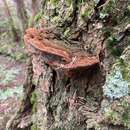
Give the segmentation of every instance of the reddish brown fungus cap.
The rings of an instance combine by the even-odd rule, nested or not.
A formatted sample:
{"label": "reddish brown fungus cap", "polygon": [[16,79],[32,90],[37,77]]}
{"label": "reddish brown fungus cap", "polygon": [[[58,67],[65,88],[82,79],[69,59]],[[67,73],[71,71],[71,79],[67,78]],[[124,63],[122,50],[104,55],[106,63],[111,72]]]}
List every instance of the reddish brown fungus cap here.
{"label": "reddish brown fungus cap", "polygon": [[[32,28],[28,29],[27,28],[26,34],[24,36],[24,40],[27,46],[29,44],[31,45],[35,48],[39,50],[47,53],[56,55],[62,57],[66,62],[70,62],[71,60],[72,54],[66,49],[55,44],[53,44],[53,41],[49,41],[49,40],[44,38],[44,34],[43,37],[41,37],[40,32],[39,30]],[[43,31],[42,32],[43,34]]]}
{"label": "reddish brown fungus cap", "polygon": [[48,64],[56,68],[57,69],[62,69],[68,72],[72,70],[82,69],[86,68],[85,69],[97,64],[99,64],[99,59],[95,56],[91,57],[84,55],[76,55],[76,54],[71,52],[71,50],[69,50],[58,44],[54,43],[55,42],[51,39],[47,39],[46,31],[42,30],[38,30],[34,28],[30,28],[26,30],[26,34],[24,35],[24,39],[27,46],[30,45],[39,50],[46,53],[53,55],[59,56],[65,60],[65,61],[64,65],[62,62],[60,63],[56,61],[48,61]]}

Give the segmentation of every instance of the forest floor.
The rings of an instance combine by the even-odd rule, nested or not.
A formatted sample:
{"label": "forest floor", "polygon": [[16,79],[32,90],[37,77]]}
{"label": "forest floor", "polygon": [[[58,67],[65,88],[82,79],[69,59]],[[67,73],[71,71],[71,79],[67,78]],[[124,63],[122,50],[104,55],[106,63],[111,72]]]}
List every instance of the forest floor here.
{"label": "forest floor", "polygon": [[22,98],[23,90],[23,84],[25,80],[26,74],[26,69],[25,62],[17,61],[16,60],[11,58],[7,56],[0,55],[0,130],[4,130],[7,122],[14,113],[18,110],[18,106],[20,105],[20,102]]}

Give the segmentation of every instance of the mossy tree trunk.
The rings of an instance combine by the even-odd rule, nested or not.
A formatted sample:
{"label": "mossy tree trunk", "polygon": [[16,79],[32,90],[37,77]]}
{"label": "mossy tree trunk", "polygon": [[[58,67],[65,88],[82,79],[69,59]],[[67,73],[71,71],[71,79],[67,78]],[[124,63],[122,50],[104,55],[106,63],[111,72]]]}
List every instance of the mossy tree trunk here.
{"label": "mossy tree trunk", "polygon": [[[128,42],[125,36],[125,27],[129,21],[130,11],[128,7],[130,3],[129,0],[124,1],[116,0],[102,0],[98,1],[94,0],[49,0],[51,1],[43,0],[44,23],[41,27],[53,29],[52,32],[57,36],[56,39],[61,41],[68,47],[72,49],[75,53],[79,53],[83,52],[87,55],[95,56],[100,59],[100,64],[96,66],[93,66],[83,72],[78,74],[73,77],[68,77],[62,73],[57,70],[54,70],[50,65],[45,62],[44,54],[37,50],[38,53],[33,53],[29,54],[30,60],[28,75],[27,80],[25,86],[25,96],[21,106],[20,110],[17,114],[17,116],[7,125],[13,130],[25,129],[38,130],[64,129],[71,130],[113,130],[127,129],[125,125],[121,124],[113,124],[106,120],[103,114],[104,106],[102,105],[106,97],[103,94],[103,86],[105,82],[106,73],[110,71],[111,66],[116,58],[118,58],[123,50],[127,45]],[[115,36],[120,45],[114,44],[114,40]],[[120,39],[120,31],[122,35]]]}

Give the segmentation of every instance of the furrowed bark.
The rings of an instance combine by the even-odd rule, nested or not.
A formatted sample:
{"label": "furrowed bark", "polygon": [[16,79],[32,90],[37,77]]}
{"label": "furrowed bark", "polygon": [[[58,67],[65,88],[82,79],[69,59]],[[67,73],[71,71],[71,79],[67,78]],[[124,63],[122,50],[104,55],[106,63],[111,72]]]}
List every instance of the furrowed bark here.
{"label": "furrowed bark", "polygon": [[[123,33],[122,26],[123,21],[120,19],[124,17],[125,10],[130,3],[128,0],[126,0],[126,4],[122,4],[122,1],[117,1],[112,5],[109,3],[112,1],[99,1],[99,4],[92,0],[88,1],[80,1],[76,0],[70,1],[61,0],[63,1],[56,0],[48,1],[44,0],[43,2],[44,22],[38,30],[35,28],[27,30],[24,37],[26,46],[31,58],[32,68],[33,68],[31,72],[32,78],[26,81],[31,81],[25,88],[26,94],[25,99],[23,105],[20,120],[24,119],[23,115],[30,116],[32,120],[21,127],[20,126],[21,122],[17,123],[17,125],[9,127],[18,130],[27,128],[33,130],[46,130],[44,129],[53,130],[57,129],[76,130],[99,130],[97,129],[104,130],[114,130],[127,129],[125,125],[120,124],[112,124],[107,120],[105,118],[102,111],[103,107],[103,103],[106,98],[103,94],[103,86],[105,82],[106,74],[110,71],[111,65],[114,62],[115,58],[111,53],[111,50],[108,49],[108,39],[111,35],[110,32],[117,36],[120,36],[118,31],[114,28],[119,27]],[[117,47],[124,49],[126,46],[121,45]],[[25,107],[30,98],[29,104],[27,108]],[[30,111],[27,115],[25,114],[29,109]],[[106,9],[108,14],[103,10]],[[102,13],[105,13],[103,18]],[[110,4],[109,8],[106,7]],[[127,19],[125,22],[127,25]],[[32,86],[36,86],[32,89]],[[116,46],[112,47],[115,49]],[[106,30],[109,28],[111,30]]]}

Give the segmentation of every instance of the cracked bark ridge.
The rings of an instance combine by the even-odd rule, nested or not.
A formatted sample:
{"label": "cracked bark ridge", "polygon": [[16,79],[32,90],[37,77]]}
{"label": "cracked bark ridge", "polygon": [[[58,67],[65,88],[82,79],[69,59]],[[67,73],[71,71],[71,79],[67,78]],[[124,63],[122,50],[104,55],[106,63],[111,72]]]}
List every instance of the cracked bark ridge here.
{"label": "cracked bark ridge", "polygon": [[[99,60],[98,57],[94,56],[88,56],[86,55],[82,52],[78,53],[72,52],[70,48],[66,48],[66,47],[56,43],[53,39],[50,38],[51,34],[53,37],[53,34],[49,33],[47,33],[47,30],[39,30],[34,28],[30,28],[26,30],[26,33],[24,37],[25,44],[27,45],[28,51],[30,45],[35,48],[39,50],[44,53],[51,55],[49,56],[53,55],[53,60],[48,59],[47,63],[55,69],[59,69],[63,70],[68,74],[70,75],[71,71],[79,70],[82,69],[82,70],[90,68],[92,66],[99,64]],[[55,57],[60,57],[60,60],[55,59]]]}

